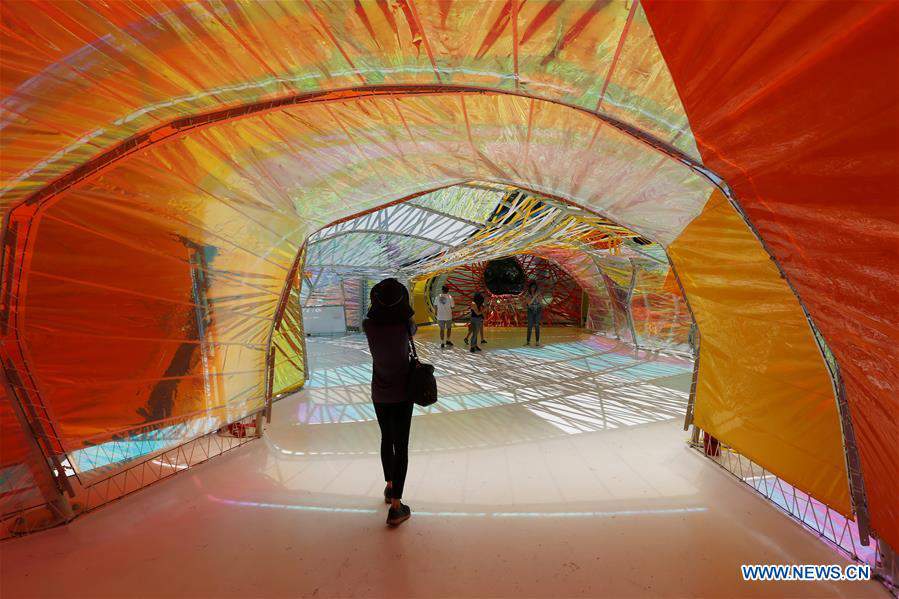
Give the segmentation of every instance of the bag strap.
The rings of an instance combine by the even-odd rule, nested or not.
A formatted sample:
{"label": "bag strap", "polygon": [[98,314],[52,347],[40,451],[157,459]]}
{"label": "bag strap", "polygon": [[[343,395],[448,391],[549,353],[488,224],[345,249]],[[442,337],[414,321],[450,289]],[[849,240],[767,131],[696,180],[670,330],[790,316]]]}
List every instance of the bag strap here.
{"label": "bag strap", "polygon": [[417,361],[418,359],[416,348],[413,336],[410,330],[407,327],[407,334],[410,342],[411,350],[413,358]]}

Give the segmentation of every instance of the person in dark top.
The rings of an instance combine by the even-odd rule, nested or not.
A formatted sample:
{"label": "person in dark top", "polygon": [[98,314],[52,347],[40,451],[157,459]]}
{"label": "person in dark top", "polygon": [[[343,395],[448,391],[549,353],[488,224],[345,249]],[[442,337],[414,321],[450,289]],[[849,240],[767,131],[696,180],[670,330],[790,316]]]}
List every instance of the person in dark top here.
{"label": "person in dark top", "polygon": [[395,527],[411,517],[411,509],[401,502],[408,464],[408,446],[413,406],[406,396],[406,386],[410,365],[410,338],[416,331],[408,291],[404,285],[394,278],[387,278],[375,285],[370,292],[371,306],[361,326],[366,335],[373,363],[371,388],[374,407],[381,434],[381,459],[386,485],[384,492],[385,502],[390,504],[386,523]]}
{"label": "person in dark top", "polygon": [[527,320],[526,346],[530,344],[532,329],[536,334],[536,346],[540,347],[540,327],[543,309],[543,292],[540,290],[536,281],[531,281],[524,295],[524,301],[526,306]]}
{"label": "person in dark top", "polygon": [[467,346],[469,343],[469,339],[473,338],[472,345],[470,350],[472,353],[482,351],[478,344],[477,335],[472,335],[475,326],[479,326],[480,343],[485,344],[487,343],[484,337],[484,320],[486,316],[484,308],[485,299],[483,293],[479,292],[474,293],[473,301],[470,305],[470,320],[467,333],[464,342]]}
{"label": "person in dark top", "polygon": [[473,300],[470,305],[471,339],[471,343],[470,352],[474,353],[482,351],[478,344],[478,338],[481,337],[483,344],[483,325],[485,316],[484,307],[485,298],[482,293],[478,292],[473,295]]}

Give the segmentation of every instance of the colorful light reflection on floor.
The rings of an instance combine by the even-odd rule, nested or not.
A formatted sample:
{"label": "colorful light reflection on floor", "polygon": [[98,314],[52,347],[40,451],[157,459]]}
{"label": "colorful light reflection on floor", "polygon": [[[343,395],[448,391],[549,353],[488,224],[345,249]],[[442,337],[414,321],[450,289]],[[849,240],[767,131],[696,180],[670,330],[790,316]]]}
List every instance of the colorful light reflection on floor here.
{"label": "colorful light reflection on floor", "polygon": [[[579,340],[562,340],[539,347],[522,347],[491,349],[481,354],[469,354],[464,346],[442,351],[435,341],[418,340],[419,350],[424,359],[434,364],[441,399],[434,407],[414,409],[416,415],[447,413],[522,404],[534,414],[569,433],[610,429],[672,419],[682,415],[688,395],[687,389],[693,361],[647,352],[638,352],[616,341],[598,336],[586,336]],[[358,362],[314,369],[304,392],[306,398],[297,405],[297,424],[329,424],[370,421],[376,419],[370,399],[371,364],[364,336],[355,335],[333,339],[322,338],[310,341],[310,346],[326,355],[355,354]],[[679,384],[671,385],[672,378]]]}

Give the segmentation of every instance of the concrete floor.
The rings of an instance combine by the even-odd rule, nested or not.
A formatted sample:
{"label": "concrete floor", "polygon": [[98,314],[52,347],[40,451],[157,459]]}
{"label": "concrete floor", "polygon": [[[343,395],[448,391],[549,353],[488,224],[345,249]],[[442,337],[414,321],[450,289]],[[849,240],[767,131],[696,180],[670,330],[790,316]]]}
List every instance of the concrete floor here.
{"label": "concrete floor", "polygon": [[64,527],[0,544],[1,597],[402,597],[887,597],[878,583],[746,583],[740,577],[739,564],[847,564],[844,558],[753,492],[687,446],[681,425],[692,365],[685,360],[649,354],[639,356],[614,342],[570,329],[547,329],[544,348],[522,348],[520,330],[488,331],[487,351],[480,355],[436,348],[433,328],[421,333],[420,351],[438,367],[441,400],[436,407],[415,416],[406,497],[414,517],[395,531],[384,527],[383,483],[376,451],[378,435],[367,397],[369,359],[362,336],[309,340],[313,377],[305,390],[276,404],[265,438],[103,508]]}

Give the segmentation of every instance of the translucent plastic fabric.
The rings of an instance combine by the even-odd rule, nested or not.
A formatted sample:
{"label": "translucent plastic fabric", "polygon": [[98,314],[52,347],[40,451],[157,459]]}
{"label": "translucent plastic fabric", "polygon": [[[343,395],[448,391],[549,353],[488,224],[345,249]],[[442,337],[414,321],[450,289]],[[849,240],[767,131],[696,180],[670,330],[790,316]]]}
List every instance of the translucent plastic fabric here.
{"label": "translucent plastic fabric", "polygon": [[[299,389],[306,381],[306,353],[301,304],[301,274],[297,268],[288,287],[281,314],[275,318],[273,325],[271,351],[269,363],[271,382],[271,388],[268,392],[268,396],[278,396]],[[305,255],[297,259],[302,261]]]}
{"label": "translucent plastic fabric", "polygon": [[572,276],[581,287],[588,298],[588,308],[584,325],[588,329],[610,335],[615,335],[615,317],[613,305],[602,277],[602,272],[597,264],[597,260],[590,253],[583,251],[574,251],[570,249],[557,247],[541,247],[533,250],[539,255],[557,263]]}
{"label": "translucent plastic fabric", "polygon": [[377,232],[350,233],[322,241],[310,246],[307,268],[332,269],[345,276],[355,273],[362,275],[368,272],[381,273],[386,276],[397,271],[406,263],[433,255],[446,247],[429,240],[399,235],[393,235]]}
{"label": "translucent plastic fabric", "polygon": [[683,352],[690,351],[689,334],[692,321],[689,310],[679,290],[674,293],[664,287],[670,268],[668,264],[646,262],[635,264],[637,273],[631,298],[630,309],[638,346],[645,348],[678,350]]}
{"label": "translucent plastic fabric", "polygon": [[[666,257],[663,264],[641,257],[628,259],[609,256],[607,252],[592,251],[588,248],[538,247],[533,252],[559,264],[577,281],[589,298],[586,327],[633,343],[636,332],[636,343],[639,347],[689,351],[688,337],[692,319],[679,288],[670,289],[665,286],[670,269]],[[626,301],[630,293],[630,302]]]}
{"label": "translucent plastic fabric", "polygon": [[[727,279],[730,250],[762,251],[746,226],[729,229],[734,248],[708,226],[709,242],[689,229],[714,187],[687,165],[697,135],[705,164],[724,177],[790,277],[840,362],[857,432],[874,528],[895,546],[899,545],[897,383],[897,243],[896,86],[883,74],[895,70],[896,6],[861,2],[840,10],[812,3],[645,3],[609,2],[373,2],[250,3],[246,4],[1,3],[2,205],[6,216],[0,335],[20,378],[15,391],[46,408],[59,428],[51,443],[68,452],[152,430],[194,430],[184,422],[226,422],[261,408],[272,386],[297,382],[299,365],[284,359],[277,377],[270,376],[272,326],[280,319],[296,253],[308,234],[339,218],[449,185],[476,180],[513,185],[583,204],[664,246],[677,243],[689,264],[677,268],[699,297],[726,278],[737,292],[773,288],[760,257],[742,272],[750,279]],[[802,358],[762,344],[779,325],[759,330],[752,315],[730,304],[728,317],[713,320],[735,334],[753,330],[762,336],[718,353],[717,368],[702,367],[701,422],[761,464],[842,511],[848,508],[834,398],[826,403],[819,375],[824,362],[801,341]],[[770,392],[779,398],[780,433],[800,427],[802,443],[792,444],[768,430],[770,416],[758,402]],[[627,312],[627,280],[607,267],[602,274],[612,303]],[[723,261],[692,260],[708,242],[717,247]],[[815,387],[787,396],[783,390],[806,384],[812,371]],[[792,329],[793,308],[776,311]]]}
{"label": "translucent plastic fabric", "polygon": [[650,0],[643,4],[684,103],[705,164],[724,178],[784,270],[839,362],[858,446],[873,530],[894,548],[899,547],[899,316],[899,130],[899,89],[895,75],[899,70],[899,4],[892,2],[816,3],[812,2],[669,3]]}
{"label": "translucent plastic fabric", "polygon": [[695,148],[680,102],[640,5],[632,2],[593,3],[544,1],[486,3],[479,0],[428,2],[365,0],[350,4],[343,2],[170,3],[139,6],[121,2],[73,4],[6,2],[2,4],[2,93],[4,97],[2,178],[4,183],[3,203],[12,203],[132,135],[182,117],[318,91],[388,85],[459,85],[521,93],[601,111],[645,130],[695,156]]}
{"label": "translucent plastic fabric", "polygon": [[347,327],[361,330],[361,325],[362,321],[365,317],[365,297],[368,291],[364,278],[358,277],[343,278],[342,284],[344,292],[344,308]]}
{"label": "translucent plastic fabric", "polygon": [[[28,451],[27,439],[13,411],[13,408],[4,388],[0,388],[0,517],[43,503],[43,498],[30,468],[41,466],[34,463],[34,457]],[[0,529],[0,537],[5,536]]]}
{"label": "translucent plastic fabric", "polygon": [[359,330],[364,316],[364,300],[363,296],[367,293],[366,278],[351,273],[341,272],[326,268],[307,268],[306,269],[301,293],[302,297],[301,304],[304,309],[339,306],[343,307],[347,329],[352,328]]}
{"label": "translucent plastic fabric", "polygon": [[499,202],[509,191],[501,187],[479,186],[457,186],[440,189],[428,194],[410,200],[409,204],[432,210],[473,223],[481,224],[486,223],[496,209]]}
{"label": "translucent plastic fabric", "polygon": [[734,208],[720,192],[715,192],[705,210],[668,249],[692,307],[700,334],[699,365],[694,414],[696,424],[808,494],[812,495],[846,516],[851,510],[840,422],[830,377],[812,331],[794,294]]}

